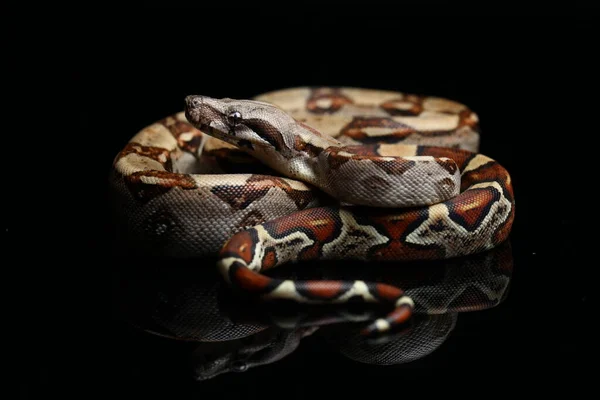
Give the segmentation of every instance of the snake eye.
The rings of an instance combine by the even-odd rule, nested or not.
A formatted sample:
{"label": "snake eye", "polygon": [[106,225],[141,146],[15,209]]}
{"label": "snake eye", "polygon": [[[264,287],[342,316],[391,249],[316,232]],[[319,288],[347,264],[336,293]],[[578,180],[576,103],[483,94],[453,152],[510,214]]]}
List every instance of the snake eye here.
{"label": "snake eye", "polygon": [[228,116],[228,120],[231,124],[235,126],[236,125],[241,121],[242,117],[241,113],[237,111],[232,111],[234,112],[230,112]]}

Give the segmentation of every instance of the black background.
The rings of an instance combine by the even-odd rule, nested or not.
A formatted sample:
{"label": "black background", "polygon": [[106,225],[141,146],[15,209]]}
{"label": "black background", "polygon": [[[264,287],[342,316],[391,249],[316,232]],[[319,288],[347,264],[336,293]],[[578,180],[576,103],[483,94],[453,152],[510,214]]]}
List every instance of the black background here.
{"label": "black background", "polygon": [[[388,395],[402,395],[403,385],[418,376],[434,381],[449,375],[466,385],[473,376],[484,376],[489,385],[511,385],[507,382],[541,372],[547,383],[585,383],[584,363],[592,348],[590,299],[594,261],[580,261],[589,250],[584,229],[593,228],[593,195],[586,187],[591,169],[596,126],[598,84],[596,55],[598,47],[597,17],[594,8],[571,4],[570,9],[524,8],[483,10],[446,3],[366,2],[354,5],[334,1],[326,10],[317,1],[269,6],[220,4],[185,9],[151,7],[135,10],[92,10],[46,19],[40,11],[35,16],[46,23],[36,39],[51,54],[38,57],[17,44],[12,47],[39,62],[28,67],[48,73],[60,111],[38,133],[47,140],[50,132],[58,132],[64,147],[77,154],[73,163],[66,162],[70,177],[52,190],[47,204],[57,207],[40,230],[40,248],[28,246],[20,254],[34,266],[24,272],[34,294],[32,302],[21,302],[22,374],[22,395],[34,397],[53,392],[90,398],[105,392],[113,398],[169,395],[173,398],[276,396],[280,385],[307,399],[317,393],[314,385],[328,382],[326,393],[353,394],[356,388]],[[312,338],[295,353],[280,362],[233,378],[223,376],[199,386],[182,374],[176,346],[133,329],[112,317],[110,231],[106,184],[112,159],[129,138],[149,123],[181,110],[186,94],[244,98],[275,89],[306,85],[339,85],[387,89],[445,97],[464,103],[479,114],[482,130],[481,152],[501,162],[511,172],[516,198],[516,219],[511,237],[515,258],[515,274],[509,297],[501,307],[460,319],[453,335],[437,352],[412,364],[386,368],[352,363]],[[58,267],[33,260],[47,251]],[[32,239],[15,225],[16,230],[30,244]],[[157,370],[140,365],[162,365]],[[44,171],[66,171],[61,167]]]}

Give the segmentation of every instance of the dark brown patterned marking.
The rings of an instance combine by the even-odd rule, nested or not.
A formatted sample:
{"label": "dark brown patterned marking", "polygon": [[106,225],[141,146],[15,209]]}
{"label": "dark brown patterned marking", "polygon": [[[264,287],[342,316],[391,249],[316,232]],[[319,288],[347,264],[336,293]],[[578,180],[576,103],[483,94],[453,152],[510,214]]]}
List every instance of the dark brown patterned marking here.
{"label": "dark brown patterned marking", "polygon": [[456,149],[440,147],[424,146],[418,146],[417,151],[417,155],[424,156],[431,156],[435,158],[448,158],[454,161],[457,165],[461,171],[463,170],[471,159],[476,156],[476,154],[465,150]]}
{"label": "dark brown patterned marking", "polygon": [[265,196],[270,188],[262,188],[262,190],[255,190],[252,186],[240,185],[219,185],[211,188],[211,192],[222,200],[234,209],[237,210],[242,210],[248,207],[249,205]]}
{"label": "dark brown patterned marking", "polygon": [[[347,104],[352,104],[353,102],[350,98],[342,94],[340,90],[335,88],[312,88],[306,104],[306,109],[311,112],[318,114],[333,113],[337,111]],[[329,105],[326,107],[319,106],[319,102],[324,100],[328,101]]]}
{"label": "dark brown patterned marking", "polygon": [[247,214],[239,223],[236,228],[236,232],[240,230],[247,229],[259,224],[265,221],[265,217],[257,210],[253,210]]}
{"label": "dark brown patterned marking", "polygon": [[248,119],[244,121],[244,125],[253,130],[256,134],[269,143],[278,151],[285,153],[286,146],[281,132],[274,126],[267,121],[262,119]]}
{"label": "dark brown patterned marking", "polygon": [[144,146],[140,144],[133,142],[129,142],[125,147],[117,156],[116,161],[130,154],[136,154],[140,156],[147,157],[151,159],[160,163],[165,169],[170,170],[172,169],[171,162],[170,152],[166,149],[159,147]]}
{"label": "dark brown patterned marking", "polygon": [[278,187],[286,193],[290,199],[292,199],[300,211],[303,209],[315,198],[315,194],[311,191],[305,190],[297,190],[291,187],[291,185],[283,179],[274,176],[264,175],[253,175],[248,179],[247,183],[257,190],[264,190],[265,188]]}
{"label": "dark brown patterned marking", "polygon": [[302,140],[301,136],[296,136],[295,139],[294,145],[294,149],[298,151],[304,152],[314,157],[320,155],[325,149],[322,148],[311,143],[308,143]]}
{"label": "dark brown patterned marking", "polygon": [[491,187],[477,189],[471,189],[462,193],[461,195],[449,200],[445,203],[449,210],[449,217],[455,222],[459,224],[469,231],[474,231],[480,226],[484,219],[488,214],[493,204],[499,200],[501,196],[497,189]]}
{"label": "dark brown patterned marking", "polygon": [[479,131],[479,126],[478,121],[476,118],[476,114],[470,110],[468,109],[464,109],[466,110],[462,110],[459,114],[459,122],[458,127],[467,126],[471,127],[474,131]]}
{"label": "dark brown patterned marking", "polygon": [[349,161],[349,158],[340,156],[339,153],[345,149],[338,147],[330,147],[325,150],[327,155],[327,161],[330,169],[334,170],[340,168],[344,164]]}
{"label": "dark brown patterned marking", "polygon": [[342,225],[338,212],[338,209],[333,207],[321,207],[308,209],[265,223],[263,226],[269,233],[272,237],[279,238],[284,237],[294,232],[300,231],[304,232],[315,241],[312,245],[302,250],[298,258],[304,260],[317,259],[321,254],[322,246],[338,236]]}
{"label": "dark brown patterned marking", "polygon": [[273,172],[270,168],[253,157],[244,151],[239,149],[225,148],[218,148],[209,150],[203,149],[200,159],[200,162],[205,166],[210,165],[217,169],[217,173],[248,173],[267,174]]}
{"label": "dark brown patterned marking", "polygon": [[190,176],[186,174],[175,173],[167,171],[151,170],[145,171],[138,171],[127,177],[133,182],[141,182],[143,178],[154,178],[158,182],[152,185],[172,188],[173,187],[180,187],[184,189],[193,189],[197,187],[194,179]]}
{"label": "dark brown patterned marking", "polygon": [[[203,136],[202,132],[187,122],[177,120],[172,117],[170,117],[160,121],[171,133],[176,139],[180,149],[189,153],[196,154],[202,141]],[[190,134],[188,139],[188,135],[182,136],[184,134]]]}
{"label": "dark brown patterned marking", "polygon": [[429,231],[439,233],[439,232],[443,232],[449,230],[449,227],[443,219],[438,219],[436,220],[428,226],[429,230],[427,231],[422,232],[420,236],[422,237],[426,237],[430,235]]}
{"label": "dark brown patterned marking", "polygon": [[454,175],[458,168],[456,164],[453,160],[449,159],[443,159],[439,158],[435,160],[439,165],[449,172],[450,175]]}
{"label": "dark brown patterned marking", "polygon": [[357,145],[345,146],[346,151],[353,154],[365,156],[380,156],[379,152],[380,144],[365,144],[363,145]]}
{"label": "dark brown patterned marking", "polygon": [[[141,201],[146,202],[159,195],[163,194],[176,187],[188,190],[197,188],[196,183],[189,175],[181,174],[166,171],[150,170],[145,171],[139,171],[124,177],[124,181],[134,197]],[[157,182],[155,183],[148,183],[143,181],[145,177]]]}
{"label": "dark brown patterned marking", "polygon": [[[383,117],[354,117],[351,122],[341,129],[340,133],[357,141],[365,143],[395,143],[402,140],[416,132],[415,129],[407,125],[393,120],[394,119]],[[389,133],[383,136],[372,136],[365,132],[365,128],[381,128],[390,129]]]}
{"label": "dark brown patterned marking", "polygon": [[452,178],[444,178],[439,183],[441,188],[443,188],[445,194],[446,193],[452,193],[455,189],[455,184]]}
{"label": "dark brown patterned marking", "polygon": [[293,201],[300,210],[304,208],[314,199],[314,194],[310,191],[302,191],[293,189],[286,181],[279,177],[264,175],[253,175],[242,185],[218,185],[212,188],[211,192],[235,209],[240,210],[244,209],[254,202],[262,198],[273,188],[278,188],[285,192],[288,197]]}
{"label": "dark brown patterned marking", "polygon": [[[425,98],[425,96],[421,96],[409,94],[402,98],[394,99],[385,102],[380,105],[380,109],[381,108],[391,115],[398,116],[417,116],[422,113],[423,109],[423,101]],[[405,105],[409,105],[409,107],[405,107]]]}
{"label": "dark brown patterned marking", "polygon": [[316,197],[316,193],[309,191],[303,191],[291,189],[287,194],[294,202],[299,210],[304,210]]}
{"label": "dark brown patterned marking", "polygon": [[265,187],[271,187],[275,186],[284,188],[289,189],[290,185],[280,177],[265,175],[253,175],[247,179],[247,183],[252,185],[255,188],[259,189]]}
{"label": "dark brown patterned marking", "polygon": [[371,252],[370,257],[376,260],[395,260],[400,259],[404,260],[435,259],[444,258],[445,251],[442,246],[430,245],[418,245],[406,242],[406,237],[426,220],[429,214],[427,208],[422,208],[418,209],[413,209],[395,214],[391,214],[382,211],[378,211],[356,215],[358,224],[373,225],[379,232],[390,239],[387,243],[374,247]]}
{"label": "dark brown patterned marking", "polygon": [[217,148],[215,149],[203,150],[202,156],[207,155],[213,157],[224,160],[230,160],[234,163],[258,163],[259,161],[246,152],[237,148]]}
{"label": "dark brown patterned marking", "polygon": [[462,174],[461,191],[465,190],[472,185],[483,182],[492,182],[494,181],[499,183],[503,189],[505,195],[512,203],[513,199],[513,190],[510,176],[506,170],[501,165],[494,161],[490,161],[490,162]]}
{"label": "dark brown patterned marking", "polygon": [[[358,146],[343,147],[345,148],[335,147],[330,147],[326,149],[329,167],[333,170],[338,169],[344,164],[350,160],[360,161],[367,160],[372,162],[376,166],[385,172],[390,175],[401,175],[416,165],[416,161],[400,158],[396,158],[392,160],[383,159],[378,156],[372,156],[368,147],[362,151],[358,150],[361,154],[352,153]],[[339,155],[340,152],[351,153],[348,155]]]}

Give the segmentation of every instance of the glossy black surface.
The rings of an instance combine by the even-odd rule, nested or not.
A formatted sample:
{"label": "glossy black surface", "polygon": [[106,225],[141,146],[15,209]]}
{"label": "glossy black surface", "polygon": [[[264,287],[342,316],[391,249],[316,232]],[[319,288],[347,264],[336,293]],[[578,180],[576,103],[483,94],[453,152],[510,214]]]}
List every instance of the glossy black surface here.
{"label": "glossy black surface", "polygon": [[[309,336],[322,341],[330,351],[337,352],[348,359],[372,365],[395,365],[411,363],[426,357],[442,345],[453,332],[460,314],[486,310],[498,306],[507,296],[513,269],[512,250],[508,242],[498,248],[482,254],[447,261],[379,264],[342,261],[281,267],[275,274],[300,279],[359,279],[384,282],[402,287],[415,302],[415,315],[409,324],[391,334],[369,337],[360,336],[359,330],[369,321],[386,314],[389,308],[370,305],[305,306],[286,303],[272,304],[258,303],[249,298],[233,296],[213,270],[195,268],[197,260],[164,266],[170,260],[145,260],[144,264],[133,267],[139,260],[127,260],[114,276],[116,312],[119,318],[140,330],[171,341],[174,349],[179,341],[189,341],[189,354],[180,367],[189,369],[185,374],[201,381],[278,362],[292,353],[304,348],[302,341]],[[144,369],[154,370],[171,369],[162,363],[150,362]]]}
{"label": "glossy black surface", "polygon": [[[49,194],[53,209],[34,240],[41,244],[19,254],[39,258],[18,282],[40,296],[24,296],[22,316],[13,323],[21,335],[22,394],[37,399],[53,394],[83,398],[300,398],[356,396],[358,392],[396,398],[415,386],[413,378],[426,378],[426,393],[466,393],[474,382],[485,382],[491,392],[520,380],[539,392],[567,384],[574,396],[589,380],[584,362],[592,358],[594,309],[589,305],[595,284],[595,260],[583,261],[583,255],[594,249],[585,238],[595,239],[594,196],[587,188],[595,170],[592,145],[597,129],[598,70],[594,60],[598,45],[598,30],[594,10],[575,6],[568,10],[522,9],[494,14],[454,5],[405,8],[400,4],[371,2],[319,12],[310,1],[303,11],[218,5],[187,10],[169,9],[83,13],[55,26],[66,48],[62,72],[68,72],[70,98],[59,119],[47,124],[68,139],[77,168]],[[244,98],[275,89],[302,85],[342,85],[388,89],[447,97],[465,103],[479,114],[482,130],[481,152],[499,161],[512,175],[516,201],[516,218],[510,239],[509,268],[494,260],[481,269],[453,267],[460,282],[474,281],[469,295],[455,301],[450,309],[427,316],[424,309],[409,334],[371,347],[351,335],[360,322],[287,330],[263,325],[283,311],[276,309],[253,315],[242,312],[252,303],[224,301],[210,259],[184,265],[167,260],[133,261],[114,246],[106,185],[112,159],[131,136],[144,126],[182,109],[186,94]],[[423,269],[420,285],[431,288],[444,283],[444,265]],[[410,278],[368,268],[366,277],[386,277],[407,284]],[[455,386],[436,385],[444,377],[453,377]],[[61,122],[78,126],[75,132],[62,131]],[[199,342],[217,337],[232,340],[222,343]],[[306,311],[312,320],[329,316]],[[306,273],[283,268],[282,274]],[[216,326],[206,321],[221,321],[225,326]],[[242,333],[259,332],[242,340]]]}

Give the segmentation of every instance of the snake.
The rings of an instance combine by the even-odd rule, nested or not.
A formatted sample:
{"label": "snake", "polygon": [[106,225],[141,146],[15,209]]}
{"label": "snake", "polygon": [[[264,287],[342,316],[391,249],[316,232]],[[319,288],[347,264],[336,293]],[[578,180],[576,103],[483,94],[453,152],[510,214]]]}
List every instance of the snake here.
{"label": "snake", "polygon": [[[373,262],[447,259],[486,251],[507,240],[514,220],[515,204],[511,178],[507,170],[494,159],[479,153],[479,117],[464,104],[444,98],[375,89],[344,87],[298,87],[267,92],[251,99],[213,98],[196,94],[185,97],[184,110],[141,129],[115,157],[110,179],[118,221],[130,246],[184,258],[218,253],[217,266],[225,281],[234,289],[268,300],[286,299],[301,303],[342,303],[357,301],[392,304],[393,309],[386,317],[375,320],[362,331],[367,335],[386,332],[404,324],[412,315],[415,303],[402,289],[385,283],[337,280],[294,280],[269,277],[264,272],[281,264],[340,259]],[[238,160],[237,167],[224,166],[229,162]]]}
{"label": "snake", "polygon": [[[397,335],[378,338],[383,340],[367,340],[357,333],[363,323],[386,312],[370,305],[358,309],[349,305],[325,309],[301,304],[296,307],[269,307],[270,303],[249,303],[232,295],[221,287],[219,277],[213,269],[193,268],[197,260],[191,259],[174,267],[158,259],[146,259],[144,264],[122,269],[114,285],[116,289],[115,303],[122,319],[139,330],[176,342],[186,342],[197,346],[191,356],[197,380],[207,380],[223,373],[239,372],[278,361],[297,349],[306,336],[318,336],[346,357],[365,363],[384,365],[406,363],[425,356],[439,347],[449,336],[460,314],[487,310],[498,306],[507,298],[513,269],[512,250],[508,241],[494,249],[474,255],[438,261],[398,262],[403,265],[378,265],[366,270],[358,263],[351,268],[340,269],[334,263],[323,261],[309,269],[298,269],[288,266],[292,274],[302,273],[303,278],[335,278],[341,275],[346,279],[381,279],[390,283],[401,284],[416,305],[410,328]],[[286,275],[285,268],[274,270],[277,274]]]}

